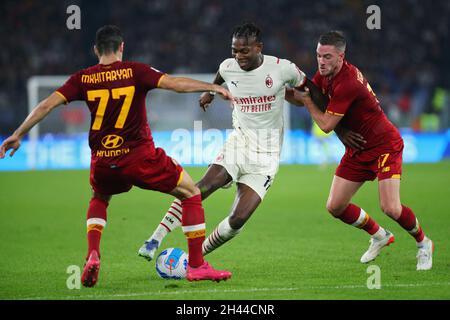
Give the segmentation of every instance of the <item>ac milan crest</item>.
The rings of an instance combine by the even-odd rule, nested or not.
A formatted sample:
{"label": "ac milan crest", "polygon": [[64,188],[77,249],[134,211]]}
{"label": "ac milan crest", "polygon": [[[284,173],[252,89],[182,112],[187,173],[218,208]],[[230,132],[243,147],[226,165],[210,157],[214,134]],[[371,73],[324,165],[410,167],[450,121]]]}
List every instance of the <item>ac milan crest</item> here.
{"label": "ac milan crest", "polygon": [[268,88],[271,88],[273,84],[273,81],[271,77],[269,76],[271,75],[267,75],[266,80],[265,78],[265,83]]}
{"label": "ac milan crest", "polygon": [[222,161],[224,159],[224,155],[225,154],[221,153],[217,156],[216,161]]}

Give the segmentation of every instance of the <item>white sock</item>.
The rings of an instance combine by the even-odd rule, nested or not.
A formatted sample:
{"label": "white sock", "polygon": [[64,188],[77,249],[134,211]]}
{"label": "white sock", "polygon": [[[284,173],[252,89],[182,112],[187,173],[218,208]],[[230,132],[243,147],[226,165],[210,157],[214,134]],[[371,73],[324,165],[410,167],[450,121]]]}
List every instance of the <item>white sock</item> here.
{"label": "white sock", "polygon": [[230,227],[229,220],[228,216],[223,220],[219,224],[203,243],[202,250],[204,255],[205,255],[213,251],[237,235],[243,228],[238,229],[234,229]]}
{"label": "white sock", "polygon": [[181,226],[182,222],[182,211],[181,200],[175,199],[166,213],[158,226],[151,236],[148,240],[149,242],[153,239],[157,240],[160,244],[167,234],[172,231],[176,228]]}
{"label": "white sock", "polygon": [[377,240],[380,240],[385,237],[387,233],[386,233],[385,229],[380,226],[378,231],[371,236]]}
{"label": "white sock", "polygon": [[416,242],[417,247],[420,248],[424,247],[426,243],[426,242],[428,239],[425,235],[423,239],[421,242]]}

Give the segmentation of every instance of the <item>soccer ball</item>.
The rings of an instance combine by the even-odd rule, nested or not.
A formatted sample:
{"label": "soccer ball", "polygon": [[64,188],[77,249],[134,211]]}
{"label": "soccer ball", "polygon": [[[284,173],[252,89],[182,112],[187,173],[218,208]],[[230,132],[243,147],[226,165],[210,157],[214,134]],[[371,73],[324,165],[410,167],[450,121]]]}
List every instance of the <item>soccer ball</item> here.
{"label": "soccer ball", "polygon": [[184,279],[186,276],[186,272],[188,264],[188,256],[182,249],[178,248],[169,248],[162,251],[158,256],[156,260],[156,269],[157,273],[161,278],[166,279]]}

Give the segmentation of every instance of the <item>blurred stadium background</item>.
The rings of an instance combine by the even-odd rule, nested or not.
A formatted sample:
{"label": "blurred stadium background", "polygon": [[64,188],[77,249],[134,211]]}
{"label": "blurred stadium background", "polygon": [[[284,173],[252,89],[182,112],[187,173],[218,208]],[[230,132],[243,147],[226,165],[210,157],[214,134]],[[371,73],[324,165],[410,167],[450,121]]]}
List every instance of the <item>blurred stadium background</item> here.
{"label": "blurred stadium background", "polygon": [[[160,0],[149,1],[133,0],[124,4],[118,1],[2,1],[0,13],[2,24],[0,35],[6,45],[0,54],[2,69],[0,76],[0,136],[7,136],[18,126],[38,100],[43,98],[76,70],[98,63],[92,49],[96,29],[105,24],[116,24],[123,29],[126,44],[125,59],[148,63],[165,72],[173,74],[187,74],[210,82],[220,62],[230,56],[230,36],[233,26],[245,20],[255,22],[263,30],[264,53],[290,59],[312,78],[316,69],[315,50],[317,38],[322,32],[332,29],[343,30],[348,38],[347,58],[362,70],[377,94],[387,115],[401,130],[406,142],[405,162],[434,162],[450,156],[450,79],[450,61],[447,54],[450,50],[450,3],[446,1],[427,2],[416,0],[388,1],[338,0],[318,1],[302,1],[282,0],[269,2],[262,5],[260,1]],[[72,103],[69,108],[60,108],[39,126],[39,155],[35,145],[25,142],[22,153],[0,164],[0,170],[21,170],[33,168],[88,168],[89,156],[85,136],[89,126],[89,114],[83,103]],[[177,153],[176,149],[185,150],[174,144],[173,129],[194,130],[194,120],[201,120],[202,130],[213,128],[224,130],[231,127],[230,109],[223,103],[219,103],[205,115],[197,106],[198,95],[184,95],[168,94],[156,89],[150,96],[149,121],[157,143],[186,165],[205,165],[217,150],[213,139],[201,142],[204,150],[209,150],[202,161],[194,161],[193,154]],[[285,115],[288,129],[283,154],[283,163],[318,163],[338,160],[344,149],[335,138],[331,137],[325,141],[327,148],[323,149],[323,142],[310,135],[312,125],[310,117],[304,108],[286,107]],[[370,30],[366,27],[367,7],[376,3],[381,9],[381,30]],[[69,30],[65,24],[68,18],[67,7],[74,4],[81,8],[81,30]],[[62,76],[48,86],[48,82],[32,77],[43,76]],[[37,91],[28,91],[27,84]]]}
{"label": "blurred stadium background", "polygon": [[[417,212],[421,223],[436,244],[433,271],[418,274],[415,269],[415,245],[411,237],[380,211],[376,195],[377,183],[367,183],[354,200],[396,235],[396,243],[375,261],[383,270],[382,290],[368,290],[366,265],[359,264],[359,256],[367,247],[367,235],[331,219],[324,206],[335,166],[283,165],[268,196],[239,238],[207,257],[214,266],[233,270],[233,280],[219,284],[178,282],[169,284],[157,277],[153,265],[137,257],[136,251],[160,220],[171,199],[167,196],[134,188],[132,192],[117,196],[108,210],[108,226],[102,241],[102,273],[98,287],[93,290],[71,290],[66,286],[68,265],[82,266],[85,249],[85,213],[91,193],[88,182],[89,151],[86,140],[89,116],[85,103],[74,103],[56,110],[40,126],[36,145],[26,140],[15,156],[0,161],[0,299],[402,299],[450,299],[448,262],[450,257],[448,184],[450,180],[450,161],[441,161],[450,156],[450,58],[450,2],[411,0],[388,1],[338,0],[311,1],[166,0],[93,1],[81,0],[15,1],[3,0],[0,4],[0,35],[3,45],[0,55],[0,141],[10,134],[25,118],[34,99],[42,99],[71,74],[80,69],[98,63],[92,49],[96,28],[111,23],[121,26],[125,37],[125,59],[148,63],[170,74],[187,74],[210,82],[220,62],[231,55],[230,38],[232,28],[244,20],[254,21],[263,31],[264,53],[292,60],[311,77],[316,70],[315,49],[318,36],[329,29],[342,29],[348,37],[347,58],[362,70],[377,94],[388,117],[400,128],[405,141],[405,172],[402,185],[402,198]],[[203,165],[214,155],[231,125],[230,108],[218,99],[206,114],[197,107],[198,94],[184,95],[155,90],[149,93],[148,115],[156,143],[185,165]],[[286,105],[287,128],[282,159],[286,164],[313,164],[338,161],[344,148],[333,135],[326,137],[314,135],[310,117],[304,109]],[[209,231],[230,212],[235,188],[219,191],[205,203]],[[368,30],[366,8],[374,3],[381,7],[381,30]],[[70,30],[66,27],[67,7],[74,4],[81,8],[81,30]],[[174,232],[163,245],[184,248],[185,242],[182,232]],[[196,181],[203,175],[204,167],[187,169]],[[46,169],[84,169],[62,171]]]}
{"label": "blurred stadium background", "polygon": [[[264,53],[290,59],[312,78],[316,69],[315,48],[318,36],[323,32],[332,29],[343,30],[348,38],[347,58],[362,70],[377,94],[388,117],[401,129],[406,142],[405,162],[434,162],[450,156],[449,140],[450,110],[450,61],[446,54],[450,49],[450,3],[446,1],[427,2],[414,0],[372,2],[360,0],[299,1],[285,0],[267,2],[262,5],[259,1],[159,0],[151,1],[133,0],[124,4],[118,1],[1,1],[2,26],[0,33],[6,47],[0,54],[2,69],[0,76],[0,137],[9,134],[18,126],[38,100],[43,98],[76,70],[98,63],[92,49],[96,29],[105,23],[117,24],[124,32],[126,47],[124,59],[148,63],[161,70],[173,74],[186,74],[211,82],[221,60],[230,57],[230,36],[232,27],[244,20],[255,21],[263,30]],[[1,162],[0,170],[21,170],[33,168],[88,168],[89,154],[85,138],[89,125],[89,114],[83,103],[73,103],[67,108],[60,108],[39,126],[39,155],[35,145],[25,142],[22,154],[18,153],[16,158]],[[194,130],[194,120],[201,120],[202,130],[213,128],[224,130],[231,127],[230,109],[223,102],[204,115],[197,106],[198,95],[184,95],[168,94],[157,90],[150,94],[149,121],[157,143],[186,165],[205,165],[217,149],[213,140],[201,142],[203,149],[209,150],[202,161],[194,161],[192,152],[188,155],[178,152],[172,135],[174,129]],[[286,107],[287,134],[283,154],[283,163],[318,163],[338,160],[344,149],[334,137],[321,141],[310,135],[312,125],[310,116],[304,108]],[[381,9],[381,30],[370,30],[366,27],[367,7],[376,3]],[[68,17],[67,6],[77,4],[81,10],[81,30],[69,30],[65,24]],[[33,76],[60,76],[49,87],[47,82]]]}

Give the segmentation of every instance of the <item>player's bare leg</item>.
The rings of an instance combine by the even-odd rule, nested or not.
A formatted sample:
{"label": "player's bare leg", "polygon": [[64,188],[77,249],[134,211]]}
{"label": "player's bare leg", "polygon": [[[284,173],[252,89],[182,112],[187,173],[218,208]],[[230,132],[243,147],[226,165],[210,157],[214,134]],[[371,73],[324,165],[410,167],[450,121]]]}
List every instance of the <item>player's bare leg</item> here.
{"label": "player's bare leg", "polygon": [[379,181],[379,188],[380,206],[382,211],[396,221],[398,224],[415,238],[418,250],[417,255],[417,270],[428,270],[432,268],[432,256],[434,249],[434,244],[430,239],[426,237],[420,225],[418,220],[412,210],[401,203],[400,196],[400,179],[386,179]]}
{"label": "player's bare leg", "polygon": [[202,244],[205,239],[205,219],[200,190],[194,183],[191,177],[183,170],[180,183],[170,194],[180,199],[183,213],[182,220],[182,227],[183,231],[186,236],[188,244],[188,263],[186,279],[190,281],[209,280],[217,281],[225,280],[231,277],[231,272],[213,269],[203,258],[202,249]]}
{"label": "player's bare leg", "polygon": [[352,198],[363,184],[363,182],[355,182],[344,179],[335,175],[332,182],[329,195],[326,206],[328,211],[336,218],[337,218],[344,213],[345,209],[349,204]]}
{"label": "player's bare leg", "polygon": [[81,279],[83,286],[88,287],[92,287],[97,283],[100,266],[100,241],[103,229],[106,225],[107,215],[106,210],[111,198],[111,195],[104,195],[94,192],[93,196],[90,202],[87,214],[87,229],[88,251]]}
{"label": "player's bare leg", "polygon": [[[150,237],[141,247],[138,252],[138,255],[143,257],[150,261],[153,259],[157,250],[168,233],[181,226],[182,218],[182,209],[181,200],[175,199],[159,224]],[[224,167],[213,163],[208,169],[202,179],[197,183],[197,187],[200,189],[202,200],[204,200],[215,191],[232,181],[232,177],[228,173]]]}
{"label": "player's bare leg", "polygon": [[391,217],[392,219],[397,220],[400,218],[402,207],[400,199],[400,179],[386,179],[379,181],[379,187],[378,185],[379,193],[380,207],[383,212],[387,215]]}
{"label": "player's bare leg", "polygon": [[341,220],[345,223],[364,230],[371,235],[370,244],[369,248],[363,255],[360,260],[362,263],[366,263],[375,259],[379,254],[382,248],[388,245],[394,241],[394,237],[392,233],[382,228],[361,208],[349,202],[363,184],[363,182],[355,182],[336,176],[334,176],[327,204],[327,210],[335,217]]}
{"label": "player's bare leg", "polygon": [[225,168],[223,166],[216,164],[211,164],[208,168],[205,174],[202,178],[197,184],[197,185],[200,190],[202,195],[202,199],[204,200],[208,197],[218,189],[224,187],[232,181],[232,178]]}
{"label": "player's bare leg", "polygon": [[224,244],[236,236],[242,229],[244,225],[261,202],[260,196],[250,187],[241,183],[237,183],[237,192],[233,206],[230,215],[223,220],[219,224],[203,243],[203,254],[206,255]]}

